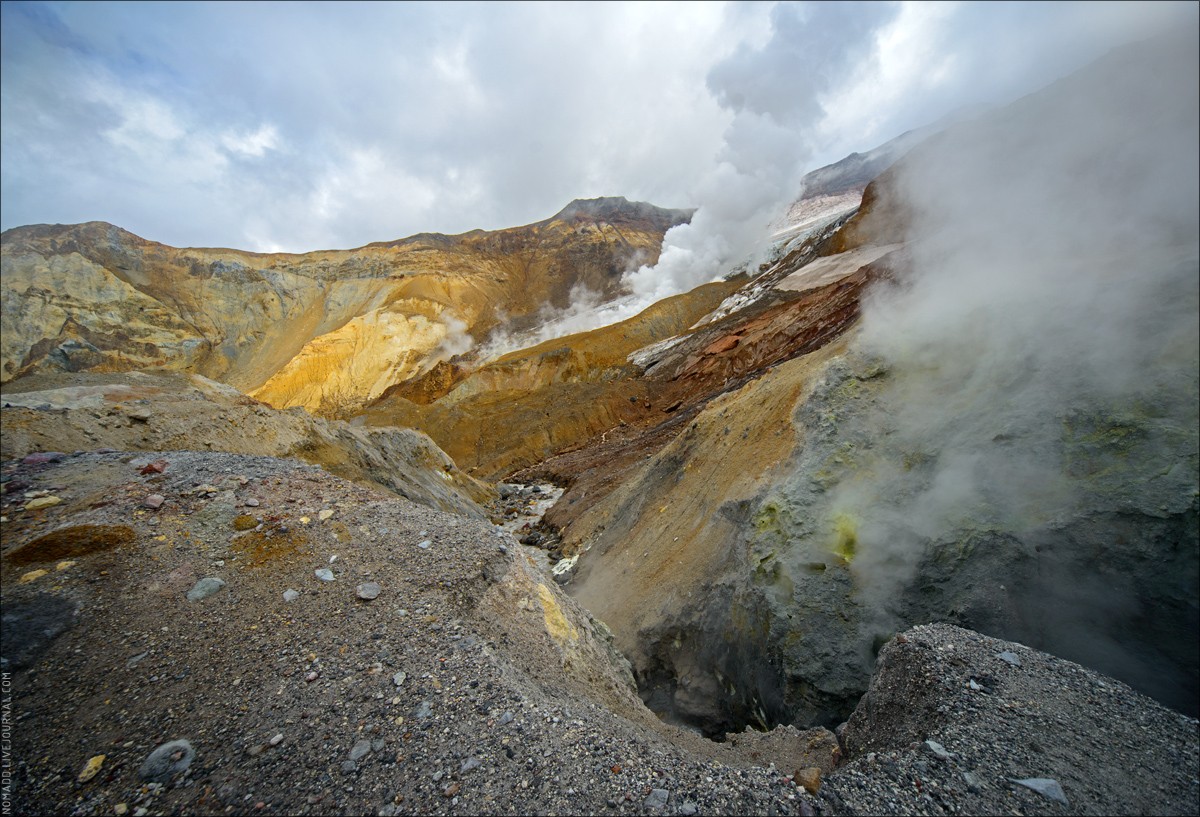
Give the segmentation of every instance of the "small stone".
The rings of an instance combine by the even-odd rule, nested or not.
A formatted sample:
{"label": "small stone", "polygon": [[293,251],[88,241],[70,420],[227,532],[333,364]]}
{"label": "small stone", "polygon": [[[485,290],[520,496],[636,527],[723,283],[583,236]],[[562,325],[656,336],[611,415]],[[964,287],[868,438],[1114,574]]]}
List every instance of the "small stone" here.
{"label": "small stone", "polygon": [[143,763],[138,772],[139,778],[143,780],[164,782],[168,779],[187,770],[190,766],[195,756],[195,751],[189,741],[181,739],[162,744],[151,753]]}
{"label": "small stone", "polygon": [[660,809],[665,807],[670,797],[670,791],[665,789],[654,788],[647,797],[643,800],[643,807],[647,809]]}
{"label": "small stone", "polygon": [[160,494],[151,494],[143,500],[142,505],[147,508],[156,510],[162,506],[165,501],[165,497]]}
{"label": "small stone", "polygon": [[982,781],[973,773],[969,771],[962,772],[962,776],[967,785],[969,790],[973,792],[979,792],[984,787]]}
{"label": "small stone", "polygon": [[124,817],[128,812],[128,805],[125,803],[120,803],[115,805],[113,809],[114,813],[118,817]]}
{"label": "small stone", "polygon": [[418,547],[422,549],[429,549],[432,544],[431,540],[426,539],[418,543]]}
{"label": "small stone", "polygon": [[978,683],[973,679],[970,679],[968,685],[969,689],[973,691],[983,691],[983,686]]}
{"label": "small stone", "polygon": [[399,671],[394,674],[392,678],[393,682],[396,687],[399,687],[403,685],[408,675],[403,671]]}
{"label": "small stone", "polygon": [[923,741],[928,753],[941,760],[949,760],[954,757],[953,753],[948,752],[940,743],[932,740],[927,740]]}
{"label": "small stone", "polygon": [[137,807],[134,812],[134,817],[146,817],[150,811],[145,807]]}
{"label": "small stone", "polygon": [[318,679],[319,673],[315,671],[310,671],[305,678],[306,682],[310,683]]}
{"label": "small stone", "polygon": [[284,740],[284,736],[282,733],[278,733],[272,737],[269,742],[270,746],[274,747],[279,745]]}
{"label": "small stone", "polygon": [[36,452],[25,456],[22,460],[22,464],[42,464],[58,462],[65,458],[66,454],[59,452]]}
{"label": "small stone", "polygon": [[293,589],[288,589],[283,592],[283,598],[285,602],[290,603],[296,600],[300,596],[299,592]]}
{"label": "small stone", "polygon": [[88,760],[84,767],[78,775],[78,782],[83,783],[88,782],[96,776],[100,770],[103,763],[107,755],[101,754],[92,757]]}
{"label": "small stone", "polygon": [[373,600],[379,596],[381,591],[380,585],[375,582],[368,582],[357,585],[356,589],[356,595],[359,599],[366,600]]}
{"label": "small stone", "polygon": [[236,517],[232,520],[232,527],[237,531],[241,532],[253,529],[259,524],[259,520],[255,516],[248,514],[243,514]]}
{"label": "small stone", "polygon": [[499,720],[499,725],[506,725],[514,720],[514,716],[513,712],[509,711],[505,711],[501,716]]}
{"label": "small stone", "polygon": [[458,782],[453,782],[446,787],[443,792],[443,796],[447,798],[451,798],[457,795],[461,789],[461,784]]}
{"label": "small stone", "polygon": [[142,408],[129,412],[127,416],[133,421],[141,423],[146,423],[152,416],[152,411]]}
{"label": "small stone", "polygon": [[225,582],[219,578],[213,577],[205,577],[196,582],[192,589],[188,591],[186,597],[189,602],[193,602],[201,600],[214,594],[225,586]]}
{"label": "small stone", "polygon": [[481,767],[482,763],[478,758],[473,756],[466,758],[460,766],[460,774],[465,774],[473,771]]}
{"label": "small stone", "polygon": [[349,774],[356,772],[358,767],[356,762],[352,760],[347,760],[342,763],[341,768],[344,773]]}
{"label": "small stone", "polygon": [[312,520],[307,516],[302,516],[299,518],[299,522],[304,525],[308,525]]}
{"label": "small stone", "polygon": [[255,498],[249,498],[244,501],[243,505],[250,507],[260,507],[260,501]]}
{"label": "small stone", "polygon": [[322,509],[318,514],[318,521],[324,521],[332,517],[334,513],[333,510],[327,509]]}
{"label": "small stone", "polygon": [[314,573],[316,577],[322,581],[331,582],[335,580],[335,576],[331,570],[327,568],[323,568],[315,571]]}
{"label": "small stone", "polygon": [[67,570],[75,565],[77,561],[71,560],[67,560],[65,561],[61,561],[56,565],[55,569],[57,572],[61,572]]}
{"label": "small stone", "polygon": [[140,469],[140,474],[147,475],[158,473],[163,473],[169,464],[167,460],[159,459],[149,463]]}
{"label": "small stone", "polygon": [[420,720],[426,720],[432,717],[432,703],[426,700],[421,702],[417,709],[414,712],[414,717]]}
{"label": "small stone", "polygon": [[63,500],[59,497],[55,496],[44,496],[29,501],[24,507],[24,511],[34,511],[60,504]]}
{"label": "small stone", "polygon": [[265,747],[261,744],[256,744],[248,747],[245,751],[246,755],[250,757],[258,757],[265,751]]}
{"label": "small stone", "polygon": [[692,817],[698,813],[698,808],[697,804],[691,801],[685,801],[679,808],[679,814],[688,817]]}
{"label": "small stone", "polygon": [[50,572],[45,569],[37,569],[23,574],[18,580],[20,584],[25,584],[30,583],[48,574]]}
{"label": "small stone", "polygon": [[1015,667],[1021,667],[1022,665],[1018,656],[1010,651],[1004,651],[997,654],[995,657]]}
{"label": "small stone", "polygon": [[371,741],[363,739],[356,742],[353,746],[350,752],[350,760],[357,762],[369,754],[372,750]]}
{"label": "small stone", "polygon": [[1048,778],[1037,778],[1015,779],[1009,778],[1012,782],[1030,789],[1050,799],[1069,805],[1069,803],[1061,786],[1056,780]]}
{"label": "small stone", "polygon": [[797,785],[802,787],[811,794],[817,794],[821,784],[821,770],[817,767],[806,767],[795,772],[794,780]]}

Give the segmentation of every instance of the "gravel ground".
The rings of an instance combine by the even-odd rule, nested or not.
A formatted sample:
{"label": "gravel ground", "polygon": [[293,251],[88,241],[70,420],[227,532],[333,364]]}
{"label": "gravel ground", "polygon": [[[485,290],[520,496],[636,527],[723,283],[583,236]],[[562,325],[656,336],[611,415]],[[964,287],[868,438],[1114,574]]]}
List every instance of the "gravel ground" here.
{"label": "gravel ground", "polygon": [[[732,745],[719,746],[657,722],[641,705],[622,659],[609,648],[604,630],[530,563],[509,535],[482,521],[454,517],[344,481],[296,461],[209,453],[84,453],[48,463],[4,464],[4,670],[11,673],[13,804],[19,814],[740,813],[800,814],[816,804],[789,776]],[[186,771],[146,780],[142,766],[156,747],[174,740],[188,740],[195,753]],[[206,576],[225,582],[214,594],[192,602],[185,597]],[[64,501],[40,510],[19,510],[42,490]],[[377,583],[377,598],[360,600],[357,587]],[[80,781],[91,759],[104,755],[95,775]],[[164,500],[155,511],[143,505],[155,494]],[[321,569],[333,571],[333,582],[316,577]],[[162,474],[145,466],[165,461]]]}
{"label": "gravel ground", "polygon": [[[481,520],[456,517],[336,477],[294,460],[194,452],[93,452],[3,463],[3,638],[7,801],[15,814],[552,814],[1197,813],[1197,724],[1106,678],[1050,656],[951,627],[919,627],[885,646],[877,676],[843,736],[853,759],[835,771],[828,733],[784,728],[716,744],[658,721],[644,708],[606,629],[560,591],[507,532]],[[1053,778],[1067,803],[1015,783],[1012,779]],[[996,656],[1007,651],[1022,663],[1018,668]]]}
{"label": "gravel ground", "polygon": [[882,649],[870,687],[847,725],[843,739],[854,760],[842,767],[820,791],[827,811],[846,814],[1052,814],[1183,815],[1200,813],[1200,727],[1196,720],[1162,706],[1120,682],[1054,656],[949,625],[931,625],[910,629]]}

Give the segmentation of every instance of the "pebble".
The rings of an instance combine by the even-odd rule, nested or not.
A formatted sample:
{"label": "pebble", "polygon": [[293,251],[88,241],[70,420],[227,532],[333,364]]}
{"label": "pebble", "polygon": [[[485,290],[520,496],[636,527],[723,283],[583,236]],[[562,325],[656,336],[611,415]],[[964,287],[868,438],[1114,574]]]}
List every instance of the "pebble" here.
{"label": "pebble", "polygon": [[141,468],[139,472],[144,475],[164,472],[169,464],[167,460],[159,459],[151,462]]}
{"label": "pebble", "polygon": [[343,772],[348,774],[356,772],[358,767],[356,762],[351,760],[347,760],[342,763],[341,767]]}
{"label": "pebble", "polygon": [[25,456],[22,460],[22,464],[42,464],[60,462],[67,455],[60,452],[36,452]]}
{"label": "pebble", "polygon": [[75,565],[77,561],[71,560],[64,561],[57,562],[55,569],[57,572],[61,572],[67,570]]}
{"label": "pebble", "polygon": [[284,736],[282,733],[278,733],[272,737],[269,742],[272,747],[277,746],[284,740]]}
{"label": "pebble", "polygon": [[161,507],[165,501],[165,497],[160,494],[151,494],[144,499],[142,503],[144,507],[155,510]]}
{"label": "pebble", "polygon": [[193,602],[201,600],[214,594],[224,587],[226,583],[221,579],[214,577],[205,577],[196,582],[192,589],[188,591],[186,597],[189,602]]}
{"label": "pebble", "polygon": [[1009,778],[1012,782],[1037,792],[1050,799],[1069,805],[1069,803],[1061,786],[1056,780],[1049,778],[1037,778],[1015,779]]}
{"label": "pebble", "polygon": [[329,509],[322,509],[318,514],[318,521],[324,521],[332,517],[334,512]]}
{"label": "pebble", "polygon": [[260,501],[255,498],[249,498],[244,501],[243,505],[250,507],[260,507]]}
{"label": "pebble", "polygon": [[371,741],[364,739],[356,742],[353,746],[350,752],[350,760],[357,762],[369,754],[372,750]]}
{"label": "pebble", "polygon": [[417,709],[414,712],[414,717],[420,720],[425,720],[432,717],[432,706],[431,702],[426,700],[421,702]]}
{"label": "pebble", "polygon": [[314,574],[319,579],[326,582],[331,582],[335,580],[335,576],[331,570],[327,568],[323,568],[315,571]]}
{"label": "pebble", "polygon": [[418,543],[418,547],[422,549],[429,549],[432,544],[431,540],[426,539]]}
{"label": "pebble", "polygon": [[138,775],[141,780],[163,782],[167,779],[188,770],[195,756],[195,751],[190,742],[185,739],[181,739],[162,744],[158,747],[148,756],[139,769]]}
{"label": "pebble", "polygon": [[665,808],[670,796],[670,791],[665,789],[654,788],[650,793],[643,801],[643,807],[647,809]]}
{"label": "pebble", "polygon": [[132,420],[136,422],[145,423],[153,416],[150,410],[143,408],[129,412],[127,416]]}
{"label": "pebble", "polygon": [[54,496],[46,496],[33,499],[24,506],[24,510],[29,511],[34,511],[59,504],[63,501],[60,497]]}
{"label": "pebble", "polygon": [[23,574],[18,581],[21,584],[25,584],[30,583],[48,574],[49,571],[45,569],[36,569]]}
{"label": "pebble", "polygon": [[357,585],[356,589],[356,594],[359,599],[366,600],[373,600],[379,596],[381,591],[380,585],[375,582],[368,582]]}
{"label": "pebble", "polygon": [[460,774],[465,774],[481,767],[482,763],[478,758],[472,756],[464,760],[460,767]]}
{"label": "pebble", "polygon": [[88,760],[84,767],[78,775],[78,780],[81,784],[87,782],[94,778],[100,770],[107,755],[101,754],[92,757]]}
{"label": "pebble", "polygon": [[806,767],[795,772],[794,779],[795,783],[803,788],[812,794],[816,794],[821,786],[821,770],[817,767]]}
{"label": "pebble", "polygon": [[1004,651],[997,654],[995,657],[1015,667],[1021,667],[1022,665],[1018,656],[1010,651]]}
{"label": "pebble", "polygon": [[698,808],[697,804],[691,801],[685,801],[679,808],[679,814],[688,817],[698,814]]}
{"label": "pebble", "polygon": [[318,679],[319,673],[315,671],[310,671],[305,678],[306,682],[310,683]]}
{"label": "pebble", "polygon": [[282,594],[284,601],[288,603],[295,601],[299,596],[299,592],[293,589],[287,589]]}
{"label": "pebble", "polygon": [[115,805],[113,809],[114,813],[118,817],[124,817],[124,815],[128,813],[128,805],[125,803],[120,803]]}
{"label": "pebble", "polygon": [[954,757],[953,753],[948,752],[940,743],[932,740],[925,740],[924,744],[929,753],[940,760],[948,760]]}
{"label": "pebble", "polygon": [[407,674],[403,671],[399,671],[394,674],[392,678],[394,685],[398,687],[402,686],[407,678]]}

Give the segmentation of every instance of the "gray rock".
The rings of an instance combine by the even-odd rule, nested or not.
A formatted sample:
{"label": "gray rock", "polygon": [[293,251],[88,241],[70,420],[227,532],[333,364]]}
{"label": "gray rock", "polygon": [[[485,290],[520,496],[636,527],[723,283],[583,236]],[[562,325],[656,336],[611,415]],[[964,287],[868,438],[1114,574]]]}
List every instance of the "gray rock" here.
{"label": "gray rock", "polygon": [[697,804],[691,801],[686,801],[680,805],[678,813],[687,817],[691,817],[699,812]]}
{"label": "gray rock", "polygon": [[349,774],[356,772],[358,767],[356,762],[351,760],[347,760],[342,763],[341,768],[344,773]]}
{"label": "gray rock", "polygon": [[274,747],[279,745],[284,740],[284,736],[282,733],[278,733],[270,739],[269,744]]}
{"label": "gray rock", "polygon": [[426,539],[418,543],[418,547],[422,549],[429,549],[432,544],[431,540]]}
{"label": "gray rock", "polygon": [[151,494],[144,499],[142,503],[144,507],[151,509],[157,509],[161,507],[165,501],[165,497],[160,494]]}
{"label": "gray rock", "polygon": [[357,585],[356,590],[356,595],[359,599],[366,600],[373,600],[379,596],[381,591],[380,585],[375,582],[368,582]]}
{"label": "gray rock", "polygon": [[1069,803],[1061,786],[1056,780],[1049,778],[1033,778],[1017,779],[1009,778],[1012,782],[1037,792],[1050,799],[1069,805]]}
{"label": "gray rock", "polygon": [[206,598],[216,593],[225,586],[225,582],[219,578],[213,577],[205,577],[196,582],[192,589],[187,593],[186,597],[189,602],[195,602]]}
{"label": "gray rock", "polygon": [[372,750],[371,740],[362,739],[356,742],[353,746],[350,752],[350,760],[357,762],[369,754]]}
{"label": "gray rock", "polygon": [[195,756],[195,750],[187,739],[180,739],[160,745],[148,756],[139,769],[138,777],[145,781],[165,782],[171,778],[186,771],[190,766]]}
{"label": "gray rock", "polygon": [[643,807],[647,809],[659,809],[665,807],[669,799],[670,795],[669,790],[656,788],[643,800]]}
{"label": "gray rock", "polygon": [[414,717],[420,720],[426,720],[432,717],[432,705],[430,701],[426,700],[421,702],[418,707],[414,712]]}
{"label": "gray rock", "polygon": [[479,768],[483,764],[477,757],[472,756],[464,760],[460,766],[460,774],[465,774],[473,771]]}
{"label": "gray rock", "polygon": [[407,677],[406,672],[402,671],[398,671],[393,675],[392,680],[395,686],[399,687],[403,685]]}
{"label": "gray rock", "polygon": [[941,760],[949,760],[954,757],[953,753],[948,752],[940,743],[932,740],[927,740],[923,741],[928,753]]}
{"label": "gray rock", "polygon": [[510,711],[505,711],[501,716],[498,722],[501,725],[506,725],[510,723],[514,720],[514,714]]}
{"label": "gray rock", "polygon": [[378,812],[378,817],[393,817],[400,812],[395,804],[386,804]]}
{"label": "gray rock", "polygon": [[327,568],[322,568],[313,572],[315,576],[322,581],[331,582],[335,580],[335,576],[331,570]]}
{"label": "gray rock", "polygon": [[255,498],[249,498],[244,501],[244,505],[250,507],[257,507],[260,505],[260,501]]}
{"label": "gray rock", "polygon": [[289,589],[284,591],[283,596],[284,601],[289,603],[295,600],[300,596],[299,592],[293,589]]}
{"label": "gray rock", "polygon": [[984,785],[977,775],[969,771],[963,771],[962,776],[963,780],[967,783],[968,789],[973,792],[980,792],[984,787]]}
{"label": "gray rock", "polygon": [[1021,667],[1022,665],[1018,656],[1014,653],[1010,651],[1003,651],[996,655],[997,658],[1015,667]]}

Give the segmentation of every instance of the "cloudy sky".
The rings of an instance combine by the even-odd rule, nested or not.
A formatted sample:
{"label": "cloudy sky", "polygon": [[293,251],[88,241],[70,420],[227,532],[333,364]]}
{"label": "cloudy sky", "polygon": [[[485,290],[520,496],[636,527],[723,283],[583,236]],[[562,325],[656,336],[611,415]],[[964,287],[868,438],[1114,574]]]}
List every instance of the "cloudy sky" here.
{"label": "cloudy sky", "polygon": [[1195,4],[803,3],[388,4],[376,3],[2,3],[2,226],[105,220],[168,245],[297,251],[352,247],[424,231],[455,232],[528,223],[550,216],[573,198],[615,194],[667,206],[754,211],[789,196],[802,172],[971,106],[998,104],[1035,89],[1167,19],[1195,25]]}

